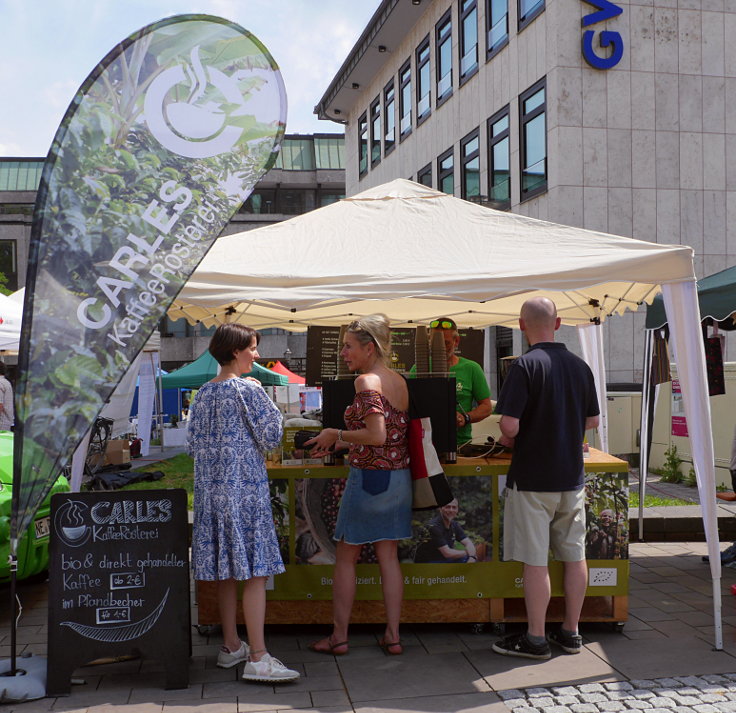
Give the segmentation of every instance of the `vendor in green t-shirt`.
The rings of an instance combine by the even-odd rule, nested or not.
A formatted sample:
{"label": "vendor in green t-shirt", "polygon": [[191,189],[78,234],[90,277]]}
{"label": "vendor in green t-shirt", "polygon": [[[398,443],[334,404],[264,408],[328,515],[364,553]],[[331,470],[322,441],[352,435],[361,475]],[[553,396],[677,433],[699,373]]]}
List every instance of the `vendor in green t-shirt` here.
{"label": "vendor in green t-shirt", "polygon": [[[452,319],[444,317],[431,321],[432,337],[435,331],[442,333],[450,376],[456,378],[457,400],[457,441],[458,447],[470,441],[472,437],[471,423],[480,422],[492,413],[491,392],[480,364],[460,356],[455,353],[460,341],[457,325]],[[409,373],[417,373],[414,365]]]}

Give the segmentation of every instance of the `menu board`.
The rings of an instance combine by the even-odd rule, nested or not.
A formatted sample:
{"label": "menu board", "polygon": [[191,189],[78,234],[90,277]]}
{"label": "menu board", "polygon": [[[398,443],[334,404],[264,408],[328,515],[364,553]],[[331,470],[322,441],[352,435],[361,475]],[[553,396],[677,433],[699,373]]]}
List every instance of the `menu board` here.
{"label": "menu board", "polygon": [[393,369],[399,372],[408,372],[415,362],[415,340],[416,330],[413,328],[397,328],[391,330],[391,352],[389,358],[389,366]]}
{"label": "menu board", "polygon": [[337,376],[337,370],[340,347],[339,341],[340,327],[321,327],[309,326],[307,332],[306,371],[306,384],[310,386],[322,386],[325,381],[333,379]]}
{"label": "menu board", "polygon": [[484,362],[484,353],[485,331],[481,329],[461,329],[458,330],[460,338],[460,342],[456,352],[457,355],[471,360],[483,366]]}
{"label": "menu board", "polygon": [[165,666],[166,688],[184,688],[188,686],[189,657],[191,653],[187,497],[183,489],[164,490],[123,490],[115,492],[84,492],[57,494],[51,498],[51,525],[49,557],[48,656],[47,696],[68,695],[74,669],[94,660],[135,654],[156,659]]}

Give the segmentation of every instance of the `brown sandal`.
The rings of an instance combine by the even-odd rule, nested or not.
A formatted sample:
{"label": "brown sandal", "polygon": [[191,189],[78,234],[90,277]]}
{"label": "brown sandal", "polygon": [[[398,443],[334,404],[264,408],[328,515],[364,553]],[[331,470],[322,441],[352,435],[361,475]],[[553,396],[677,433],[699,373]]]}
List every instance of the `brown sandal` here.
{"label": "brown sandal", "polygon": [[[310,643],[308,647],[311,651],[328,655],[340,656],[348,654],[349,649],[349,642],[347,641],[332,643],[332,635],[314,642]],[[320,646],[324,641],[325,645],[320,647]]]}
{"label": "brown sandal", "polygon": [[392,642],[387,642],[383,637],[379,642],[379,647],[385,651],[388,655],[401,655],[403,652],[403,647],[400,641]]}

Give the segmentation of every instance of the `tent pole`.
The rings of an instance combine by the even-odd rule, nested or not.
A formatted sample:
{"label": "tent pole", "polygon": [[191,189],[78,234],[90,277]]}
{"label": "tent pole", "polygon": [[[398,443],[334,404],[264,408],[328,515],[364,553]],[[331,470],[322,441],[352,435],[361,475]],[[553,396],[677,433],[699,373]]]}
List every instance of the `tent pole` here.
{"label": "tent pole", "polygon": [[649,444],[651,439],[649,429],[650,422],[649,416],[651,392],[650,388],[651,380],[653,330],[646,330],[644,356],[643,372],[642,401],[640,421],[640,460],[638,524],[639,541],[643,543],[644,535],[644,523],[643,516],[646,481],[649,463]]}
{"label": "tent pole", "polygon": [[714,578],[712,583],[713,585],[713,606],[714,610],[715,638],[715,650],[723,650],[722,617],[721,583],[721,578]]}

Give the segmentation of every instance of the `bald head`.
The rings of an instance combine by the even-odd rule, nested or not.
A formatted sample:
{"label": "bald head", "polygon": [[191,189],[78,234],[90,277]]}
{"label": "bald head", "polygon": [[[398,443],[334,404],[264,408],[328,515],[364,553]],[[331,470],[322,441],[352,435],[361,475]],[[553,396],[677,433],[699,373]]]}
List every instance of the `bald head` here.
{"label": "bald head", "polygon": [[536,297],[528,300],[523,304],[520,313],[520,327],[525,333],[530,344],[542,341],[553,341],[555,331],[559,328],[560,320],[557,316],[556,306],[550,299],[543,297]]}

